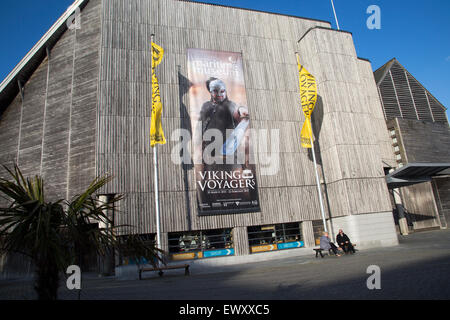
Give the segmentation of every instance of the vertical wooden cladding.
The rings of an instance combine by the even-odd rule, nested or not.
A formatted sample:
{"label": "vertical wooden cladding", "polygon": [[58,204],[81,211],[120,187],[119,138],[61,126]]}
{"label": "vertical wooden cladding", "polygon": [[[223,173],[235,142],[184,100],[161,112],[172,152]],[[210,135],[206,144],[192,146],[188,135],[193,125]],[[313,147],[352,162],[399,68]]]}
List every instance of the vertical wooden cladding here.
{"label": "vertical wooden cladding", "polygon": [[[64,105],[66,109],[61,111],[61,119],[52,118],[45,126],[60,125],[59,136],[64,132],[65,137],[64,142],[57,143],[59,156],[54,160],[64,163],[64,177],[60,178],[65,188],[60,188],[68,192],[61,193],[63,197],[70,197],[83,191],[89,184],[95,176],[95,146],[99,59],[99,54],[101,31],[100,17],[101,7],[101,1],[95,0],[89,2],[81,13],[81,29],[69,30],[62,36],[70,39],[66,46],[61,42],[61,55],[66,57],[61,59],[58,65],[59,69],[55,68],[55,72],[61,72],[63,67],[64,80],[61,81],[68,85],[62,90],[68,97],[63,100],[58,101],[59,108]],[[60,45],[61,40],[52,51],[50,59],[51,63],[57,56],[56,48]],[[51,172],[55,166],[49,166],[48,175],[56,174]],[[50,79],[57,79],[58,75],[50,74]]]}
{"label": "vertical wooden cladding", "polygon": [[248,235],[247,228],[245,227],[237,227],[233,229],[233,241],[235,249],[235,255],[245,255],[249,254],[249,248]]}
{"label": "vertical wooden cladding", "polygon": [[439,122],[448,123],[448,121],[445,110],[439,102],[428,92],[427,93],[428,99],[431,111],[432,111],[434,121]]}
{"label": "vertical wooden cladding", "polygon": [[420,84],[408,73],[407,74],[408,80],[411,90],[414,101],[416,107],[419,120],[433,121],[433,117],[427,101],[426,92]]}
{"label": "vertical wooden cladding", "polygon": [[31,176],[40,173],[40,164],[42,149],[43,126],[44,120],[44,112],[46,101],[47,81],[48,59],[45,59],[37,69],[25,85],[25,92],[22,109],[22,119],[20,129],[20,140],[18,146],[19,149],[17,161],[25,176]]}
{"label": "vertical wooden cladding", "polygon": [[378,152],[381,156],[381,160],[386,164],[393,166],[396,165],[392,144],[392,140],[386,125],[385,117],[377,86],[374,79],[370,62],[362,60],[359,60],[360,72],[362,83],[362,93],[360,94],[366,95],[367,108],[372,117],[371,123],[374,129],[373,133],[376,137],[378,144],[379,151]]}
{"label": "vertical wooden cladding", "polygon": [[394,61],[390,67],[385,77],[379,85],[380,93],[383,103],[383,107],[386,115],[386,119],[391,119],[396,117],[400,117],[406,119],[440,122],[448,122],[444,107],[416,80],[398,61]]}
{"label": "vertical wooden cladding", "polygon": [[[70,197],[86,188],[95,176],[95,143],[98,75],[99,70],[100,22],[101,0],[91,0],[82,11],[81,29],[66,31],[59,39],[55,46],[49,50],[50,56],[45,58],[24,86],[24,97],[20,113],[20,121],[15,121],[2,117],[9,124],[0,123],[0,136],[7,138],[1,131],[11,125],[15,126],[16,143],[8,144],[9,148],[15,144],[15,158],[26,177],[41,174],[46,182],[47,196],[51,199]],[[17,110],[16,103],[21,99],[19,94],[7,110],[6,115]],[[5,150],[0,150],[3,164]],[[13,153],[8,149],[8,158]]]}
{"label": "vertical wooden cladding", "polygon": [[448,227],[450,224],[450,178],[438,178],[433,181],[435,186],[434,191],[435,200],[439,206],[439,213],[441,217],[441,224]]}
{"label": "vertical wooden cladding", "polygon": [[430,182],[423,183],[401,188],[401,192],[404,206],[408,212],[408,215],[412,221],[415,229],[425,228],[439,226],[439,220],[435,218],[439,215],[438,214],[434,196],[432,187]]}
{"label": "vertical wooden cladding", "polygon": [[[0,163],[7,166],[12,169],[13,163],[16,162],[19,137],[19,130],[21,121],[22,105],[22,100],[19,94],[3,113],[0,119],[0,139],[1,143],[0,152]],[[8,176],[7,172],[1,165],[0,170],[0,177],[4,178]],[[0,196],[0,206],[6,206],[7,204],[5,200]]]}
{"label": "vertical wooden cladding", "polygon": [[[167,141],[166,145],[158,146],[162,232],[218,228],[295,221],[320,217],[314,185],[313,167],[306,151],[300,148],[298,139],[304,118],[298,106],[298,79],[294,48],[297,40],[312,26],[329,24],[290,17],[204,4],[180,1],[140,0],[103,0],[100,81],[98,120],[99,133],[96,150],[97,154],[97,173],[110,172],[116,177],[105,189],[106,193],[124,192],[127,198],[120,206],[120,222],[138,226],[138,232],[155,232],[152,150],[149,146],[149,137],[151,107],[150,35],[155,33],[155,41],[165,49],[164,61],[157,69],[163,105],[163,126]],[[280,134],[280,170],[276,176],[258,176],[260,200],[263,212],[201,217],[197,216],[194,172],[192,166],[183,167],[173,163],[171,151],[179,141],[173,134],[174,130],[190,127],[187,77],[186,48],[195,48],[225,51],[242,52],[248,103],[252,118],[252,129],[278,129]],[[272,150],[256,150],[261,156]]]}
{"label": "vertical wooden cladding", "polygon": [[320,101],[316,107],[315,114],[319,112],[321,120],[314,124],[320,126],[319,141],[327,192],[326,202],[329,206],[330,213],[334,218],[347,215],[386,212],[391,211],[380,154],[380,141],[386,140],[378,132],[386,132],[386,128],[381,126],[384,121],[382,115],[373,111],[370,107],[379,108],[379,103],[374,103],[373,99],[377,99],[376,87],[370,65],[364,64],[356,56],[351,35],[347,33],[334,30],[313,29],[299,42],[299,54],[307,70],[316,76]]}
{"label": "vertical wooden cladding", "polygon": [[[10,166],[16,160],[19,135],[19,129],[21,120],[22,106],[22,100],[19,94],[5,111],[0,119],[0,135],[1,139],[0,158],[0,163]],[[0,167],[1,176],[3,177],[3,167]]]}
{"label": "vertical wooden cladding", "polygon": [[406,75],[404,71],[401,67],[394,63],[391,68],[391,73],[393,82],[395,87],[399,105],[403,118],[408,119],[418,119],[418,117],[409,87],[409,84]]}
{"label": "vertical wooden cladding", "polygon": [[72,96],[72,85],[74,61],[75,32],[66,32],[57,43],[51,52],[49,59],[48,79],[46,101],[44,108],[43,130],[42,143],[41,168],[40,172],[46,182],[47,192],[57,199],[65,198],[67,189],[68,151],[69,140],[71,104]]}
{"label": "vertical wooden cladding", "polygon": [[[273,89],[256,89],[246,88],[247,99],[251,108],[252,128],[259,129],[279,129],[281,136],[292,135],[299,136],[302,124],[304,121],[304,115],[299,105],[300,98],[298,92]],[[280,151],[284,151],[307,152],[298,143],[298,139],[281,139]],[[265,133],[260,132],[261,135]]]}
{"label": "vertical wooden cladding", "polygon": [[431,163],[444,163],[449,161],[450,157],[450,129],[447,123],[429,122],[401,119],[396,119],[396,129],[401,133],[400,137],[407,157],[408,162]]}
{"label": "vertical wooden cladding", "polygon": [[402,116],[396,95],[392,77],[389,72],[379,86],[385,112],[387,119],[389,119]]}

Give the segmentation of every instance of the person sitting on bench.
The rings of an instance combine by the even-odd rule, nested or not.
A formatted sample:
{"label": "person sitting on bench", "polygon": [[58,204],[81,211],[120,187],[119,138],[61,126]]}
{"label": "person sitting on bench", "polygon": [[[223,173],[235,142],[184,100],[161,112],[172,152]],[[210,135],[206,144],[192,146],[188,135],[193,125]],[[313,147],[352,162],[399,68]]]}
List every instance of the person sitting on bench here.
{"label": "person sitting on bench", "polygon": [[320,239],[320,248],[324,250],[332,250],[335,255],[339,257],[340,256],[342,256],[338,253],[338,249],[335,244],[331,242],[329,236],[328,237],[328,232],[324,232],[322,237]]}
{"label": "person sitting on bench", "polygon": [[336,241],[337,243],[342,249],[346,254],[350,252],[351,254],[355,253],[355,250],[348,236],[344,233],[342,229],[340,229],[338,234],[336,237]]}

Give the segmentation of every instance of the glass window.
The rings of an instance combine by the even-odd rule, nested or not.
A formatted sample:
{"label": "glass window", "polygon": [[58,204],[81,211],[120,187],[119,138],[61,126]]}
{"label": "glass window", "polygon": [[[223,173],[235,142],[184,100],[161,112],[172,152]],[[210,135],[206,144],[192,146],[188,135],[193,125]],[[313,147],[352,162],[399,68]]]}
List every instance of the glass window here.
{"label": "glass window", "polygon": [[276,226],[273,225],[269,226],[256,226],[248,227],[248,234],[249,242],[250,246],[257,245],[271,244],[274,243],[275,239],[275,227]]}
{"label": "glass window", "polygon": [[197,252],[218,249],[224,249],[233,248],[232,233],[232,229],[217,229],[213,230],[209,230],[187,232],[169,233],[169,253],[173,254],[178,253],[182,253]]}
{"label": "glass window", "polygon": [[252,226],[247,228],[248,232],[248,236],[249,242],[250,247],[255,246],[266,245],[296,241],[302,241],[301,227],[299,222],[292,223],[280,224],[275,225],[257,226]]}
{"label": "glass window", "polygon": [[284,224],[284,242],[293,241],[301,241],[301,232],[300,223],[290,223],[288,224]]}

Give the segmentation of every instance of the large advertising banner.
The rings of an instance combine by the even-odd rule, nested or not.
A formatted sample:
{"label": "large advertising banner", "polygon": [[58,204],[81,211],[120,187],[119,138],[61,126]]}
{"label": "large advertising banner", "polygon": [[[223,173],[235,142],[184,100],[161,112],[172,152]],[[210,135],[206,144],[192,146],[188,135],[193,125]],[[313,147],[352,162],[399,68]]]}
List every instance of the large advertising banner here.
{"label": "large advertising banner", "polygon": [[192,151],[195,169],[198,209],[199,215],[212,215],[260,211],[255,168],[251,155],[251,140],[249,128],[251,116],[248,109],[246,96],[241,53],[225,52],[197,49],[188,49],[188,77],[191,85],[189,93],[191,122],[193,137]]}

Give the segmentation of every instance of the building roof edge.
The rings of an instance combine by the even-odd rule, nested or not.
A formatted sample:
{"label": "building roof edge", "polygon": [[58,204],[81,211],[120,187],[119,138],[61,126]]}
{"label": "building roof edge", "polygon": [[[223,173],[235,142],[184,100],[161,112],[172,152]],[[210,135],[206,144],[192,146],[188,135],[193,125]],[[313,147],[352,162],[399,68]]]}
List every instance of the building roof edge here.
{"label": "building roof edge", "polygon": [[193,3],[197,3],[206,5],[217,6],[226,8],[230,8],[243,10],[262,13],[278,15],[289,17],[313,21],[318,22],[326,23],[331,25],[331,22],[324,20],[317,19],[298,16],[286,14],[267,11],[264,11],[255,9],[243,8],[232,6],[225,5],[221,4],[209,3],[200,1],[184,0],[176,0],[176,1]]}
{"label": "building roof edge", "polygon": [[89,0],[75,0],[73,4],[70,6],[32,48],[22,59],[6,77],[0,84],[0,116],[3,110],[1,110],[4,104],[8,104],[20,90],[18,82],[19,81],[23,84],[28,80],[32,73],[38,66],[29,66],[34,62],[39,65],[43,59],[41,59],[47,48],[51,48],[56,42],[59,39],[60,35],[68,29],[66,21],[75,13],[77,8],[83,8]]}

